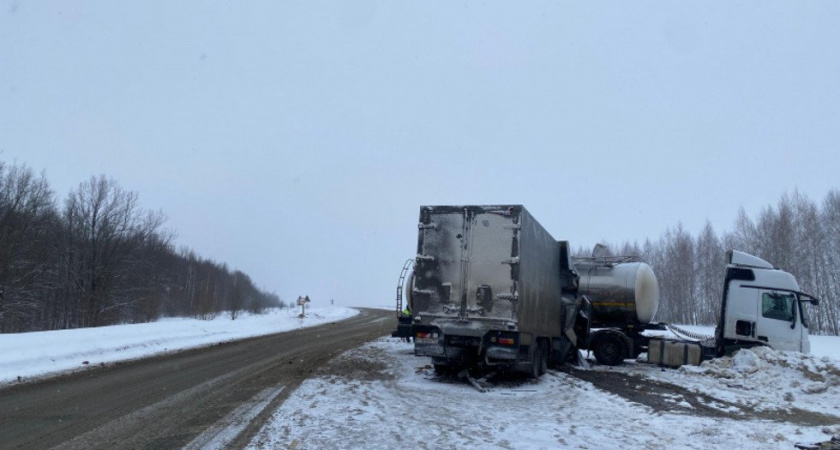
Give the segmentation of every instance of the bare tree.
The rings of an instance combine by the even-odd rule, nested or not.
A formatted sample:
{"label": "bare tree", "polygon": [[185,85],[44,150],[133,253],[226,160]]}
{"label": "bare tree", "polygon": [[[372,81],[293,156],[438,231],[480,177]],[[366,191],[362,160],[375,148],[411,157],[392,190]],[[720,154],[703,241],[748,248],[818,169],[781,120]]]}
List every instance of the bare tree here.
{"label": "bare tree", "polygon": [[822,248],[823,257],[825,284],[822,302],[819,308],[821,318],[820,329],[835,335],[840,334],[840,191],[835,189],[829,192],[825,198],[820,216],[820,221],[824,234],[824,244]]}
{"label": "bare tree", "polygon": [[664,259],[661,269],[660,290],[665,308],[663,312],[663,319],[681,323],[694,324],[698,323],[698,310],[694,296],[695,292],[694,251],[694,240],[684,228],[680,222],[675,229],[670,229],[665,232],[663,253]]}
{"label": "bare tree", "polygon": [[39,298],[40,290],[44,288],[42,275],[47,272],[50,260],[48,241],[48,223],[55,213],[53,195],[44,176],[36,177],[31,170],[23,166],[7,166],[0,162],[0,292],[0,332],[27,330],[39,319],[43,306]]}
{"label": "bare tree", "polygon": [[715,233],[711,223],[707,221],[697,240],[695,256],[695,286],[698,315],[698,323],[716,323],[719,317],[719,311],[723,288],[722,283],[725,267],[725,251],[721,242]]}
{"label": "bare tree", "polygon": [[724,244],[728,249],[732,249],[742,251],[753,254],[757,254],[759,247],[756,228],[752,220],[751,220],[742,205],[738,211],[735,226],[735,230],[730,233],[726,233],[724,239]]}
{"label": "bare tree", "polygon": [[140,211],[137,194],[123,189],[113,180],[101,175],[84,182],[68,196],[65,206],[65,222],[72,239],[67,257],[77,295],[78,326],[97,326],[113,320],[114,316],[106,317],[113,309],[124,308],[137,299],[124,294],[122,281],[134,267],[130,263],[140,246],[154,235],[163,222],[163,214]]}

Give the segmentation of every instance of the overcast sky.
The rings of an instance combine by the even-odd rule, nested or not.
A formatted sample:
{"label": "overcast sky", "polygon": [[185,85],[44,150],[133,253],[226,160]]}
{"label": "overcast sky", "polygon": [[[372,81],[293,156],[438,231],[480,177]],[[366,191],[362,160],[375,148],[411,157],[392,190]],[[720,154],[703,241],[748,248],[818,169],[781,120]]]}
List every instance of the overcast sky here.
{"label": "overcast sky", "polygon": [[752,216],[796,187],[817,202],[840,183],[840,2],[673,2],[233,1],[0,1],[0,160],[45,171],[59,201],[91,175],[106,174],[139,195],[144,208],[164,210],[180,244],[248,273],[258,285],[290,301],[308,293],[315,304],[391,305],[401,264],[415,254],[419,205],[521,203],[557,238],[579,245],[652,239],[679,222],[696,235],[708,218],[718,231],[730,229],[741,205]]}

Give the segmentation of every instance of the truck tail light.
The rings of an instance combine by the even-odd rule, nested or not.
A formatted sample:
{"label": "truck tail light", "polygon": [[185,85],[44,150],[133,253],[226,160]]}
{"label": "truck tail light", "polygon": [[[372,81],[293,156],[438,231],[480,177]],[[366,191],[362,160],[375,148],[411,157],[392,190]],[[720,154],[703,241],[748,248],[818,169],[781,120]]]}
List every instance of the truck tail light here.
{"label": "truck tail light", "polygon": [[514,345],[515,341],[513,338],[499,338],[498,341],[499,344],[506,345]]}
{"label": "truck tail light", "polygon": [[438,333],[434,332],[417,332],[416,334],[416,338],[419,339],[436,339],[439,337]]}

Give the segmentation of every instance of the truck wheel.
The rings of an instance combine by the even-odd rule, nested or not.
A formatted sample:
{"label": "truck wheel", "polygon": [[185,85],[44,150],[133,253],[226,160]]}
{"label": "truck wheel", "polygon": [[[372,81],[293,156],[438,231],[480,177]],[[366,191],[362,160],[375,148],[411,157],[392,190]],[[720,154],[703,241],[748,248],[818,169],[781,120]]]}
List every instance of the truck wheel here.
{"label": "truck wheel", "polygon": [[539,371],[539,376],[543,375],[547,372],[548,360],[548,347],[545,341],[541,340],[539,343],[540,360]]}
{"label": "truck wheel", "polygon": [[530,369],[528,373],[528,377],[531,378],[536,379],[540,377],[539,370],[539,359],[537,355],[535,355],[534,359],[531,364]]}
{"label": "truck wheel", "polygon": [[614,366],[621,364],[625,357],[625,352],[626,352],[624,344],[620,339],[614,336],[608,336],[597,340],[594,345],[594,354],[598,362],[605,365]]}
{"label": "truck wheel", "polygon": [[547,364],[547,356],[546,351],[547,349],[542,340],[537,342],[528,374],[529,377],[534,378],[538,378],[545,373]]}

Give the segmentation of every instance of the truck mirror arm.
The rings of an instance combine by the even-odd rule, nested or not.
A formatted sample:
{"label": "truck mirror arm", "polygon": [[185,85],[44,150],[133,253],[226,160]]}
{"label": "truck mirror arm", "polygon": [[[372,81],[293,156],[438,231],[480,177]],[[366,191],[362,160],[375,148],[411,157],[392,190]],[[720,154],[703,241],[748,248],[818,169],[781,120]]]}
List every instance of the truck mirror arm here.
{"label": "truck mirror arm", "polygon": [[810,303],[811,305],[818,306],[820,302],[820,300],[814,297],[807,294],[801,293],[799,293],[798,299],[799,300],[797,301]]}
{"label": "truck mirror arm", "polygon": [[791,304],[792,311],[790,323],[790,328],[793,329],[795,328],[797,321],[797,311],[801,306],[794,303]]}

